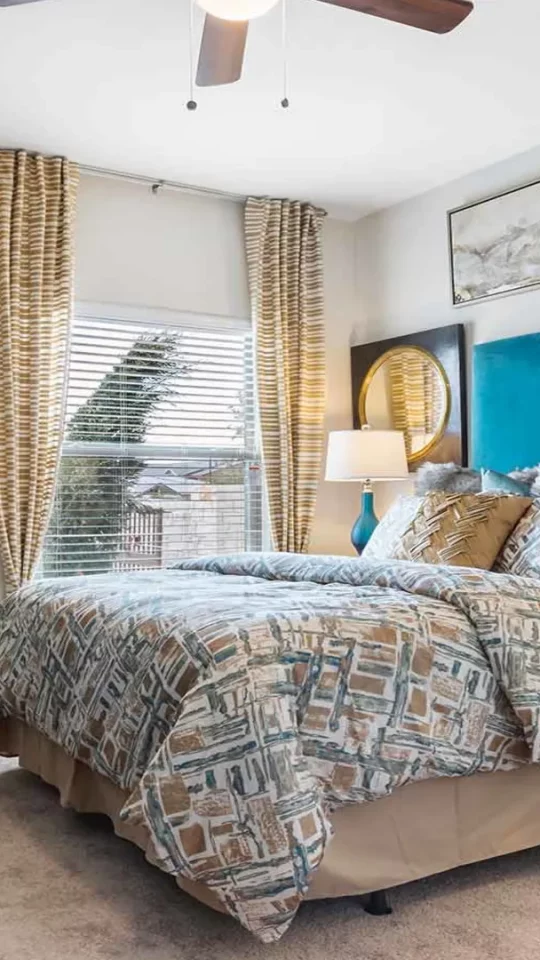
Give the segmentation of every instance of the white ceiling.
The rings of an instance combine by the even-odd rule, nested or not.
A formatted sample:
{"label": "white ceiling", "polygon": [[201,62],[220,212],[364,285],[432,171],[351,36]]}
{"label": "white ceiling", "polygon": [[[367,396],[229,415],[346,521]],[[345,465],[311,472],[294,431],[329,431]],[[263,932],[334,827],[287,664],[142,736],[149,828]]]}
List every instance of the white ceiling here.
{"label": "white ceiling", "polygon": [[[312,0],[289,0],[289,111],[281,109],[280,9],[251,24],[243,79],[234,86],[198,90],[199,110],[187,112],[189,0],[50,0],[0,11],[0,145],[62,153],[80,162],[243,193],[264,193],[312,200],[326,206],[335,215],[353,218],[391,204],[540,143],[540,0],[477,0],[475,13],[454,33],[441,38]],[[203,14],[196,9],[197,42]]]}

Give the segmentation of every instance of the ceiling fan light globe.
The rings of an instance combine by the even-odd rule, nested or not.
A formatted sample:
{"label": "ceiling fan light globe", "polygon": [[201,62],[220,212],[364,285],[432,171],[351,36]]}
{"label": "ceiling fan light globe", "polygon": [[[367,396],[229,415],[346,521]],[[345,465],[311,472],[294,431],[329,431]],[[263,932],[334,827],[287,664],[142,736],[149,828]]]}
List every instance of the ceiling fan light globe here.
{"label": "ceiling fan light globe", "polygon": [[264,15],[277,4],[280,0],[197,0],[198,5],[206,12],[213,16],[224,20],[233,21],[246,21]]}

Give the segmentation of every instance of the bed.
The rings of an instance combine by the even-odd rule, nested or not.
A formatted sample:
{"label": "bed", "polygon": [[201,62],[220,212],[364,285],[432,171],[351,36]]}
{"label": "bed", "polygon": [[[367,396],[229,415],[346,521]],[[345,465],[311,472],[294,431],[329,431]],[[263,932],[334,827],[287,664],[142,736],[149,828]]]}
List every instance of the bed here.
{"label": "bed", "polygon": [[286,555],[248,555],[187,561],[168,571],[36,581],[5,602],[0,630],[0,753],[19,756],[21,764],[59,788],[63,801],[79,810],[107,813],[118,834],[142,846],[151,862],[174,875],[180,887],[216,909],[226,910],[263,941],[274,942],[287,930],[302,899],[348,896],[381,890],[463,864],[540,844],[540,584],[530,578],[424,564]]}

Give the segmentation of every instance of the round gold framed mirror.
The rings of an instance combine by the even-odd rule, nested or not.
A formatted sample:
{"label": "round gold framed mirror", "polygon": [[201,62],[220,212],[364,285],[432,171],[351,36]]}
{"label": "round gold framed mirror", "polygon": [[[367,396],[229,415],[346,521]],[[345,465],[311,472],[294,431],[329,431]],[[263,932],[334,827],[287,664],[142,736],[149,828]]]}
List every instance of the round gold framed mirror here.
{"label": "round gold framed mirror", "polygon": [[362,384],[359,397],[359,417],[362,425],[368,424],[375,429],[391,429],[400,430],[404,433],[408,464],[412,464],[425,458],[441,440],[445,433],[450,413],[451,393],[447,376],[439,360],[430,352],[419,346],[401,345],[388,350],[373,363]]}

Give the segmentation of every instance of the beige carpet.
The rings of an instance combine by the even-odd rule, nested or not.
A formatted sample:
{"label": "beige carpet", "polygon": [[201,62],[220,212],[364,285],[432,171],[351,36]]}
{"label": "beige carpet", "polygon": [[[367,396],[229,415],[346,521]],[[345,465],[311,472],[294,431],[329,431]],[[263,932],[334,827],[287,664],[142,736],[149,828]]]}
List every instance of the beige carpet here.
{"label": "beige carpet", "polygon": [[365,914],[355,899],[314,903],[303,907],[289,933],[277,946],[264,947],[227,917],[218,915],[181,893],[171,879],[146,863],[139,850],[114,836],[104,818],[77,815],[58,806],[56,791],[0,757],[0,960],[237,960],[444,960],[533,960],[540,955],[540,849],[467,868],[401,888],[393,894],[394,916],[378,919]]}

